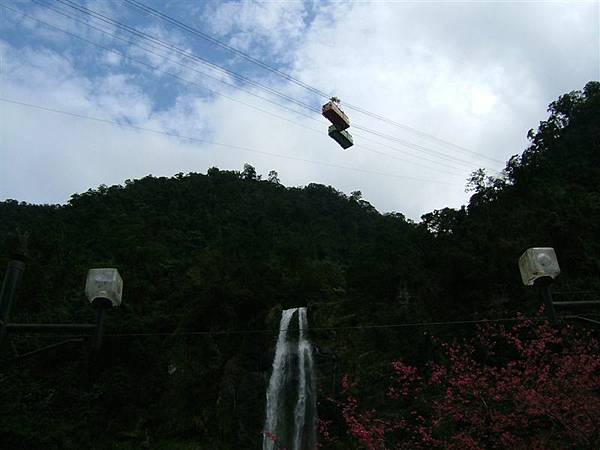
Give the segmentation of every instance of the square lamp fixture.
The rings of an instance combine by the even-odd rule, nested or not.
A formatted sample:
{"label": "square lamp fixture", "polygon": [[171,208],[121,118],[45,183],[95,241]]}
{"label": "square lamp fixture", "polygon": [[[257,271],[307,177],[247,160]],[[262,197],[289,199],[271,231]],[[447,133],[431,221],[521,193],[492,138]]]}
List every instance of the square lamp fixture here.
{"label": "square lamp fixture", "polygon": [[519,266],[523,284],[529,286],[533,285],[536,280],[543,277],[549,277],[554,279],[560,274],[560,270],[554,248],[530,248],[525,251],[519,259]]}
{"label": "square lamp fixture", "polygon": [[90,269],[87,276],[85,292],[90,303],[109,302],[113,307],[121,304],[122,299],[123,281],[116,268],[97,268],[95,269]]}

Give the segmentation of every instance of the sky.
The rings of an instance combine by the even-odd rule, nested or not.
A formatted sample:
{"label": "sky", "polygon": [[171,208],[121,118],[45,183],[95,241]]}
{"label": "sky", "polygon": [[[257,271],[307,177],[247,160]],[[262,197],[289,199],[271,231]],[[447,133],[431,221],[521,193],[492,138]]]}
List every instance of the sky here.
{"label": "sky", "polygon": [[[502,170],[507,160],[527,147],[526,133],[547,118],[547,105],[565,93],[583,88],[587,81],[600,80],[600,5],[598,1],[341,2],[307,1],[224,2],[180,0],[141,2],[190,27],[182,28],[118,0],[0,0],[0,198],[37,203],[64,203],[74,194],[102,185],[122,184],[126,179],[205,171],[211,167],[240,171],[247,162],[265,177],[273,169],[286,187],[322,183],[347,193],[357,190],[381,212],[399,212],[414,220],[431,210],[467,204],[466,180],[471,172],[484,167],[491,176]],[[328,121],[318,113],[329,95],[337,95],[350,119],[355,145],[345,151],[327,135]],[[201,36],[205,36],[238,50],[237,54]]]}

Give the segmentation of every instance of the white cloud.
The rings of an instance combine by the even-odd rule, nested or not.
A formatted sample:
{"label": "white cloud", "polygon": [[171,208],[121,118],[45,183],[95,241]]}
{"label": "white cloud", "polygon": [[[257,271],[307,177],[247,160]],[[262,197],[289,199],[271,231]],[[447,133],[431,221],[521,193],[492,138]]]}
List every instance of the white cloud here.
{"label": "white cloud", "polygon": [[225,2],[207,5],[203,13],[204,18],[211,31],[221,37],[229,39],[229,44],[243,51],[248,51],[254,56],[265,56],[281,58],[286,60],[291,56],[290,52],[295,46],[305,29],[305,20],[307,16],[307,4],[300,2],[265,2],[243,1],[238,3],[234,2]]}
{"label": "white cloud", "polygon": [[103,55],[102,58],[102,63],[109,66],[118,66],[122,63],[123,59],[123,58],[120,54],[106,51]]}
{"label": "white cloud", "polygon": [[[0,50],[5,69],[1,96],[77,113],[133,123],[138,126],[284,155],[294,159],[287,159],[231,148],[188,142],[164,136],[29,109],[16,105],[0,104],[0,197],[37,202],[64,202],[72,192],[146,175],[171,175],[177,172],[204,171],[211,166],[240,170],[245,161],[255,165],[260,174],[275,169],[287,185],[302,185],[312,182],[328,183],[345,192],[358,190],[381,211],[399,211],[414,219],[435,208],[458,206],[468,199],[462,187],[469,172],[483,165],[502,166],[348,110],[352,123],[374,128],[431,149],[429,155],[374,137],[413,156],[365,140],[369,135],[354,129],[356,146],[344,152],[326,135],[327,121],[314,114],[315,121],[279,109],[245,92],[213,82],[208,84],[236,101],[219,96],[201,96],[196,88],[184,87],[167,109],[155,110],[155,100],[145,85],[117,55],[105,53],[102,61],[111,66],[108,75],[84,75],[75,63],[78,53],[70,52],[67,40],[63,54],[39,47],[15,49],[0,40]],[[598,23],[594,18],[595,4],[538,4],[521,6],[511,3],[490,4],[390,3],[273,3],[216,4],[203,11],[214,32],[250,52],[290,62],[296,77],[359,106],[503,161],[524,148],[526,131],[545,118],[546,105],[562,93],[582,87],[590,79],[598,78]],[[130,48],[131,54],[199,83],[207,83],[205,78],[161,57],[156,59]],[[183,48],[193,48],[190,37],[149,24],[145,29]],[[260,81],[306,101],[311,100],[306,90],[269,77]],[[394,178],[304,162],[297,159],[317,160],[328,164],[408,177]],[[469,167],[433,156],[442,151],[451,157],[473,162]],[[292,121],[295,125],[247,107],[249,103]],[[459,168],[452,170],[417,158],[421,155]],[[412,165],[394,158],[410,160],[439,170]],[[452,185],[417,181],[409,177],[441,181]],[[390,158],[370,152],[369,148],[390,154]],[[460,172],[459,178],[444,172]]]}
{"label": "white cloud", "polygon": [[100,77],[92,83],[93,88],[89,94],[93,99],[93,103],[107,115],[112,118],[123,118],[136,123],[142,122],[150,116],[152,109],[152,104],[151,100],[142,90],[140,86],[136,85],[134,76],[118,74]]}

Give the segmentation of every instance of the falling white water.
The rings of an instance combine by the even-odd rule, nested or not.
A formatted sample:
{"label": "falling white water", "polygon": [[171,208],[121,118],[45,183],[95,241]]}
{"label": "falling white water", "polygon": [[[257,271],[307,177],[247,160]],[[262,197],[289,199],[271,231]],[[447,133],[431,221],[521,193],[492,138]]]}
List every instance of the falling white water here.
{"label": "falling white water", "polygon": [[[284,385],[282,382],[285,378],[287,367],[289,348],[287,340],[288,329],[291,318],[296,309],[289,309],[282,312],[275,354],[272,366],[272,372],[266,396],[266,417],[264,430],[275,435],[279,428],[282,392]],[[275,443],[270,437],[265,435],[263,439],[263,450],[271,450],[275,448]]]}
{"label": "falling white water", "polygon": [[314,394],[314,385],[312,348],[310,343],[306,338],[307,317],[306,312],[306,308],[298,308],[298,315],[299,319],[298,362],[299,375],[298,384],[298,396],[294,414],[294,441],[293,450],[313,449],[315,446],[315,439],[314,412],[316,409],[316,397]]}
{"label": "falling white water", "polygon": [[[281,319],[272,372],[267,393],[267,401],[263,445],[263,450],[274,450],[284,447],[294,450],[314,450],[316,443],[316,403],[314,365],[311,345],[307,338],[307,319],[306,308],[296,308],[283,311]],[[292,316],[298,312],[298,337],[297,346],[290,345],[289,331]]]}

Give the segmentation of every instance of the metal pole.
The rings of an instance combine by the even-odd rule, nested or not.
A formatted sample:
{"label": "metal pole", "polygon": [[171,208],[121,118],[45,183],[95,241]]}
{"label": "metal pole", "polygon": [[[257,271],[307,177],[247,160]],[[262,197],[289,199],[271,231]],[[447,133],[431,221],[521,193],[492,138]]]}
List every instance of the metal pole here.
{"label": "metal pole", "polygon": [[33,351],[18,355],[18,356],[11,360],[13,362],[17,361],[21,361],[25,359],[42,353],[47,351],[62,347],[69,344],[75,343],[79,343],[83,341],[83,339],[70,339],[58,343],[49,345],[35,350]]}
{"label": "metal pole", "polygon": [[555,306],[574,306],[587,305],[591,305],[600,304],[600,300],[582,300],[580,301],[563,301],[553,302],[554,307]]}
{"label": "metal pole", "polygon": [[102,306],[98,306],[96,310],[96,317],[94,338],[93,343],[93,347],[94,353],[97,353],[100,349],[102,345],[102,341],[104,332],[104,320],[106,308]]}
{"label": "metal pole", "polygon": [[600,321],[594,320],[586,317],[580,316],[576,315],[578,316],[571,316],[574,318],[588,322],[593,323],[597,325],[600,325]]}
{"label": "metal pole", "polygon": [[47,324],[7,323],[5,325],[8,332],[32,332],[30,333],[59,332],[84,333],[90,336],[97,326],[94,324]]}
{"label": "metal pole", "polygon": [[15,300],[17,291],[25,268],[24,262],[16,260],[10,260],[8,263],[0,294],[0,318],[3,322],[7,322],[10,316],[10,313]]}
{"label": "metal pole", "polygon": [[544,302],[545,309],[550,322],[553,326],[557,324],[557,318],[552,298],[551,288],[552,278],[548,277],[544,277],[537,279],[533,284],[538,287]]}
{"label": "metal pole", "polygon": [[3,341],[6,335],[7,331],[6,325],[10,317],[11,311],[16,299],[18,289],[25,268],[25,264],[23,261],[15,260],[8,261],[8,263],[0,293],[0,349],[1,351]]}

